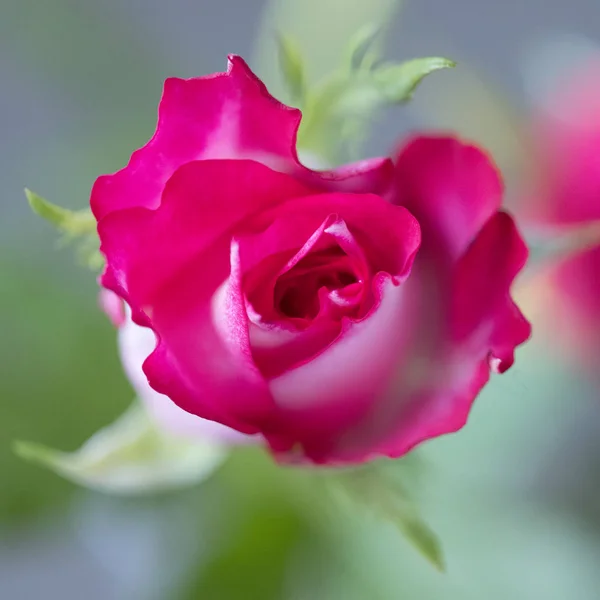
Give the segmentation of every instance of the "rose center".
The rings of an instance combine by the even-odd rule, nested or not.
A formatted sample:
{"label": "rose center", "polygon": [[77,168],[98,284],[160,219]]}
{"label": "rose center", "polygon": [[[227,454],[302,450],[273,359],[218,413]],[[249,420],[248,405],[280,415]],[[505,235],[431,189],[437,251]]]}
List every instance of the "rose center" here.
{"label": "rose center", "polygon": [[279,277],[274,287],[274,301],[276,309],[282,316],[297,319],[314,319],[324,307],[324,302],[333,303],[340,306],[348,305],[348,301],[357,295],[360,281],[353,269],[350,258],[339,248],[312,253],[302,259],[291,269]]}

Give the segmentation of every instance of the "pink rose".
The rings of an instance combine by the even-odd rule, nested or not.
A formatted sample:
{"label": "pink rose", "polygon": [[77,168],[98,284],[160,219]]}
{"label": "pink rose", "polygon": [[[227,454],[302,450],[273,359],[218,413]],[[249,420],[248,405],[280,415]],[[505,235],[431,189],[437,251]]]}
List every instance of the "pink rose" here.
{"label": "pink rose", "polygon": [[[523,191],[523,216],[534,227],[548,227],[549,231],[559,234],[566,227],[580,226],[600,221],[600,54],[595,54],[567,76],[559,79],[554,92],[548,94],[537,108],[530,130],[534,160],[528,189]],[[539,289],[546,296],[542,308],[555,334],[558,330],[562,339],[570,339],[580,351],[580,356],[597,364],[600,328],[600,243],[580,253],[568,256],[546,273],[545,284]],[[548,290],[555,292],[549,302]]]}
{"label": "pink rose", "polygon": [[240,57],[232,56],[227,73],[187,80],[167,79],[155,135],[120,172],[97,179],[90,198],[107,264],[101,282],[130,305],[134,322],[153,331],[158,341],[142,366],[151,387],[186,411],[246,434],[260,434],[279,458],[334,464],[360,462],[379,455],[399,457],[424,440],[460,429],[465,423],[474,398],[489,379],[490,369],[502,372],[511,366],[515,347],[527,339],[531,328],[509,296],[509,286],[526,261],[527,251],[510,216],[499,210],[503,188],[497,171],[483,152],[452,138],[416,138],[406,145],[394,159],[374,159],[327,172],[313,172],[300,164],[294,147],[301,112],[276,102]]}

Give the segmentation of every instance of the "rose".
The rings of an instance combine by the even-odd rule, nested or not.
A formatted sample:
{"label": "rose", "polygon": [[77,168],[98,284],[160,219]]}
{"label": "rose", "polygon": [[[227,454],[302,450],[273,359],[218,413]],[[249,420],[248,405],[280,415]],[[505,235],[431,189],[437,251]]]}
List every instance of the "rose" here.
{"label": "rose", "polygon": [[539,100],[530,124],[529,135],[532,163],[524,188],[521,193],[523,217],[533,229],[559,236],[565,232],[579,230],[577,236],[581,251],[565,255],[532,284],[534,295],[544,294],[544,302],[537,302],[554,335],[558,332],[561,338],[571,341],[578,352],[579,359],[597,364],[600,329],[600,236],[594,223],[600,224],[600,85],[600,53],[595,52],[575,68],[569,69],[568,74],[557,77],[555,84]]}
{"label": "rose", "polygon": [[230,57],[228,72],[204,78],[166,80],[155,136],[117,173],[97,179],[90,198],[107,264],[101,282],[130,305],[134,323],[152,330],[157,341],[149,343],[143,369],[151,387],[188,412],[247,434],[260,434],[278,457],[332,464],[360,462],[379,455],[400,456],[424,440],[457,430],[465,423],[474,398],[489,379],[490,369],[503,373],[512,364],[514,348],[528,338],[531,328],[509,296],[509,287],[526,260],[527,251],[510,216],[499,210],[503,188],[497,171],[483,152],[452,138],[415,138],[392,159],[374,159],[327,172],[314,172],[300,165],[294,144],[301,113],[277,102],[239,57]]}

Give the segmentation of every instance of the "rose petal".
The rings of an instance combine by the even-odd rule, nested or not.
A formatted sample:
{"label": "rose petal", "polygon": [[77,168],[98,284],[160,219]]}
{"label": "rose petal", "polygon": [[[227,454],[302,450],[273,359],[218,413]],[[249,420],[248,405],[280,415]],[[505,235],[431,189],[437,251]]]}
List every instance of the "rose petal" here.
{"label": "rose petal", "polygon": [[[255,433],[256,427],[252,423],[261,417],[271,401],[266,384],[252,362],[247,339],[247,318],[242,294],[222,287],[230,275],[229,240],[237,222],[249,219],[252,214],[296,194],[305,194],[307,189],[290,177],[273,171],[253,161],[203,161],[189,164],[177,171],[165,190],[163,202],[157,210],[137,208],[111,213],[100,222],[99,231],[108,266],[102,283],[125,296],[133,311],[134,320],[142,314],[146,319],[137,319],[138,323],[151,326],[159,339],[158,347],[143,366],[153,388],[171,398],[183,409],[208,419],[220,421],[245,433]],[[216,307],[214,297],[219,287],[226,291],[219,301],[226,303]],[[223,324],[215,323],[215,315],[223,314],[226,320]],[[243,415],[235,416],[239,407]]]}
{"label": "rose petal", "polygon": [[127,167],[112,175],[105,175],[97,180],[92,191],[91,205],[95,216],[100,219],[111,211],[137,206],[156,208],[160,202],[162,191],[167,181],[179,167],[188,162],[208,158],[248,158],[295,161],[294,141],[301,116],[300,111],[285,106],[272,98],[240,57],[230,55],[227,72],[188,80],[172,78],[166,80],[160,105],[156,132],[148,143],[133,154]]}
{"label": "rose petal", "polygon": [[[420,242],[419,225],[405,208],[392,205],[381,198],[371,194],[359,195],[338,193],[316,195],[294,199],[260,215],[250,226],[263,231],[253,236],[239,238],[243,273],[252,275],[251,271],[264,260],[271,259],[276,250],[283,256],[309,238],[315,236],[293,260],[299,260],[310,251],[327,227],[331,229],[328,235],[360,264],[369,264],[372,270],[389,272],[398,283],[407,277]],[[262,372],[268,377],[277,376],[297,363],[306,360],[331,342],[340,331],[338,324],[323,319],[307,330],[295,334],[287,328],[272,326],[261,330],[259,325],[251,323],[250,330],[254,357]],[[259,287],[263,299],[252,306],[268,318],[274,281],[268,282],[266,273],[262,280],[254,274],[254,283],[246,283],[248,291]],[[337,214],[340,219],[333,219],[327,215]],[[271,273],[278,273],[270,264]]]}
{"label": "rose petal", "polygon": [[141,307],[149,302],[149,298],[190,261],[194,260],[228,232],[232,235],[236,225],[249,219],[254,214],[290,198],[307,194],[310,190],[291,177],[274,171],[254,161],[196,161],[181,167],[169,181],[164,191],[162,203],[158,209],[134,208],[111,213],[100,222],[98,227],[102,252],[107,256],[107,268],[102,283],[109,288],[114,280],[126,290],[131,307]]}
{"label": "rose petal", "polygon": [[498,171],[488,157],[478,148],[453,138],[429,137],[418,137],[404,146],[397,157],[396,172],[397,195],[395,202],[406,207],[416,218],[421,226],[424,246],[435,244],[437,252],[448,254],[452,259],[460,256],[477,234],[486,221],[497,211],[501,203],[503,187]]}
{"label": "rose petal", "polygon": [[[505,213],[497,213],[488,222],[456,266],[450,289],[432,296],[426,293],[427,279],[423,289],[412,289],[426,272],[425,265],[415,264],[412,276],[404,287],[407,306],[416,324],[407,357],[399,357],[398,369],[386,396],[381,397],[369,419],[364,419],[341,439],[335,457],[342,462],[352,462],[380,455],[395,457],[401,456],[425,440],[456,431],[466,423],[472,403],[489,378],[490,368],[502,372],[512,365],[515,348],[529,338],[532,329],[509,296],[511,283],[526,261],[527,250],[510,216]],[[427,314],[445,317],[449,321],[437,324],[427,319]],[[417,306],[413,299],[429,297],[430,306]]]}
{"label": "rose petal", "polygon": [[[372,194],[354,194],[329,193],[325,194],[315,194],[285,202],[261,214],[253,222],[251,226],[260,231],[272,226],[278,228],[280,237],[290,236],[290,240],[306,239],[323,221],[328,215],[335,214],[344,222],[367,258],[373,272],[383,271],[389,273],[402,280],[410,273],[411,266],[421,242],[421,230],[418,222],[405,207],[393,205],[379,196]],[[285,246],[299,248],[301,244],[294,242]],[[261,251],[261,257],[266,257],[270,251]]]}
{"label": "rose petal", "polygon": [[213,421],[209,421],[187,412],[178,407],[171,399],[151,388],[143,371],[142,366],[147,357],[152,353],[156,345],[156,339],[151,329],[135,325],[131,318],[127,318],[119,329],[119,347],[122,363],[125,371],[138,396],[158,426],[176,435],[193,439],[212,440],[227,443],[247,443],[254,439]]}
{"label": "rose petal", "polygon": [[354,323],[346,320],[341,334],[335,342],[311,361],[270,381],[270,388],[280,412],[280,421],[277,428],[277,437],[266,436],[276,452],[287,452],[299,444],[307,457],[316,462],[335,461],[336,447],[341,434],[351,426],[360,423],[371,405],[379,399],[393,373],[406,341],[403,331],[404,309],[402,287],[394,284],[391,277],[379,274],[374,284],[379,303],[364,320]]}
{"label": "rose petal", "polygon": [[498,213],[488,221],[469,246],[464,256],[449,260],[448,256],[432,251],[437,247],[435,238],[420,252],[408,280],[398,288],[385,289],[378,309],[355,330],[351,328],[313,361],[270,382],[275,402],[285,410],[287,428],[279,427],[277,436],[266,436],[275,452],[286,453],[299,443],[310,461],[332,464],[361,462],[381,455],[400,456],[427,439],[455,431],[464,425],[475,397],[488,380],[491,366],[502,372],[512,364],[514,348],[529,337],[530,327],[510,298],[509,289],[514,277],[524,264],[527,252],[511,218],[506,213]]}
{"label": "rose petal", "polygon": [[306,168],[299,163],[296,151],[296,137],[301,117],[300,111],[282,104],[271,96],[262,82],[255,76],[241,57],[232,55],[228,59],[228,72],[190,79],[169,78],[165,82],[155,134],[146,145],[134,152],[127,166],[113,174],[99,177],[92,188],[91,209],[98,220],[113,211],[137,206],[155,209],[159,205],[163,188],[176,169],[189,162],[202,159],[255,159],[281,172],[292,173],[323,189],[357,192],[368,191],[379,193],[389,191],[393,176],[391,160],[381,158],[363,161],[337,169],[320,173]]}
{"label": "rose petal", "polygon": [[526,263],[528,252],[527,247],[520,236],[512,219],[507,213],[499,212],[488,221],[458,264],[454,278],[454,292],[452,304],[452,337],[455,344],[468,343],[471,347],[475,344],[482,346],[501,362],[496,367],[502,373],[513,364],[514,348],[528,339],[532,329],[509,296],[511,283]]}
{"label": "rose petal", "polygon": [[217,421],[244,433],[257,433],[261,422],[272,408],[272,400],[264,379],[252,361],[249,346],[247,317],[241,292],[236,286],[237,277],[228,278],[230,268],[237,269],[237,257],[233,251],[230,266],[225,246],[213,248],[209,255],[190,264],[180,271],[180,276],[173,280],[172,285],[163,287],[153,299],[150,323],[159,340],[158,346],[145,362],[143,368],[151,386],[157,391],[168,396],[183,409],[204,418]]}
{"label": "rose petal", "polygon": [[[334,215],[329,215],[300,249],[280,271],[271,271],[262,278],[261,286],[271,298],[261,295],[259,303],[254,303],[254,309],[260,308],[260,319],[255,319],[250,325],[250,338],[253,358],[261,373],[267,378],[272,378],[280,375],[301,362],[308,360],[332,342],[340,332],[342,325],[340,320],[331,318],[324,310],[315,316],[305,329],[294,329],[290,319],[281,318],[273,304],[274,283],[280,273],[287,271],[310,253],[318,243],[325,239],[329,239],[329,243],[343,244],[346,250],[354,254],[357,259],[363,263],[363,271],[366,267],[364,257],[343,222]],[[247,270],[244,265],[246,254],[250,264],[254,264],[264,245],[269,248],[273,241],[273,237],[282,232],[279,227],[272,227],[260,235],[241,238],[239,242],[241,265],[241,272]],[[251,289],[248,289],[249,300],[252,301]],[[286,221],[291,225],[295,221]],[[311,290],[315,295],[318,290]],[[253,268],[260,267],[260,263]]]}

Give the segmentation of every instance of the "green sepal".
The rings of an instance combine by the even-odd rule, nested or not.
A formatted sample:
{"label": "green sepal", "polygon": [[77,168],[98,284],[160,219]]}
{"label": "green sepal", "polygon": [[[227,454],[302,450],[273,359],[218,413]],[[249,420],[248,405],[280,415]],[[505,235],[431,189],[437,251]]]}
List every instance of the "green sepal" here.
{"label": "green sepal", "polygon": [[408,101],[421,81],[429,74],[438,70],[455,67],[456,63],[449,59],[441,57],[423,57],[396,64],[390,63],[382,65],[373,71],[373,81],[382,94],[383,100],[388,103],[395,104]]}
{"label": "green sepal", "polygon": [[[380,63],[377,47],[381,27],[367,25],[357,33],[348,46],[346,57],[342,67],[306,93],[303,109],[303,118],[298,137],[299,150],[321,156],[326,162],[336,163],[359,158],[358,146],[366,134],[367,127],[379,111],[387,106],[400,104],[408,101],[421,81],[429,74],[437,70],[455,67],[454,61],[440,57],[429,57],[413,59],[402,63]],[[345,156],[339,156],[342,148],[353,150]]]}
{"label": "green sepal", "polygon": [[26,188],[25,194],[29,204],[34,213],[41,217],[53,225],[63,233],[73,236],[78,236],[96,232],[96,220],[89,209],[74,211],[66,209],[54,204]]}
{"label": "green sepal", "polygon": [[394,524],[412,546],[438,570],[443,572],[445,568],[443,553],[438,537],[422,517],[415,501],[407,490],[415,483],[413,457],[409,456],[397,461],[382,461],[346,471],[333,478],[334,490],[341,494],[352,503],[369,511],[373,514]]}
{"label": "green sepal", "polygon": [[290,36],[280,33],[277,37],[277,43],[280,68],[292,102],[301,107],[305,99],[307,85],[304,64],[300,49],[295,40]]}
{"label": "green sepal", "polygon": [[348,57],[346,61],[348,72],[371,68],[377,59],[379,59],[379,51],[377,47],[381,34],[382,26],[374,23],[369,23],[364,26],[351,38],[346,51]]}
{"label": "green sepal", "polygon": [[227,454],[223,446],[200,440],[190,440],[169,434],[159,429],[149,416],[141,404],[136,403],[114,422],[96,433],[76,451],[70,453],[56,450],[34,442],[16,441],[13,446],[15,453],[25,460],[47,467],[65,478],[83,486],[108,493],[126,495],[147,493],[189,486],[203,480],[219,466]]}
{"label": "green sepal", "polygon": [[101,270],[104,264],[104,259],[99,250],[99,240],[96,229],[96,221],[90,209],[73,210],[67,209],[54,204],[26,188],[25,193],[28,202],[33,212],[51,224],[62,234],[61,243],[66,244],[76,241],[78,246],[76,252],[80,262],[94,270]]}

